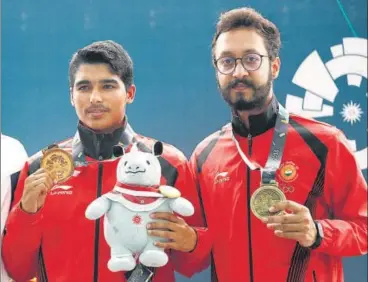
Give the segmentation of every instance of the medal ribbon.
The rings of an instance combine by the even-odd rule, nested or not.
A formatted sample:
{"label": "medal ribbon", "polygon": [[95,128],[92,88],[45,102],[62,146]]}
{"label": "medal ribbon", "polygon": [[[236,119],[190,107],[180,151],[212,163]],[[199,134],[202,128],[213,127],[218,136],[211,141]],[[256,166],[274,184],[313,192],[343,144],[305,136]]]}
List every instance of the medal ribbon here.
{"label": "medal ribbon", "polygon": [[239,143],[236,139],[233,132],[232,137],[235,143],[239,153],[241,157],[248,167],[252,170],[261,169],[261,184],[269,184],[275,180],[276,172],[280,165],[285,145],[289,120],[289,114],[285,108],[280,104],[278,104],[279,108],[277,115],[276,123],[275,127],[270,151],[265,167],[263,168],[249,160],[240,147]]}

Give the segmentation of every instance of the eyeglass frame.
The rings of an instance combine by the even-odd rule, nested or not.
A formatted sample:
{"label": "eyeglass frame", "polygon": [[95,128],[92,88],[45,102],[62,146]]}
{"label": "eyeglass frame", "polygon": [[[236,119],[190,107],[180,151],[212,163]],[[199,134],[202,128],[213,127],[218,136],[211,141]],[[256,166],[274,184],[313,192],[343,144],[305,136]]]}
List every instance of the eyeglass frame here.
{"label": "eyeglass frame", "polygon": [[[228,75],[233,74],[238,64],[237,63],[238,60],[240,60],[241,65],[245,71],[246,70],[248,72],[253,72],[259,70],[259,69],[262,65],[263,61],[263,57],[271,58],[270,57],[270,56],[258,54],[259,53],[247,53],[241,57],[233,58],[235,57],[227,56],[223,56],[219,58],[214,60],[214,65],[217,70],[218,71],[222,74],[224,75]],[[248,69],[244,67],[242,60],[245,56],[249,56],[247,55],[256,55],[260,57],[261,59],[261,61],[258,67],[259,68],[257,68],[253,70],[248,70]],[[220,59],[228,57],[231,58],[235,60],[235,64],[233,69],[232,71],[228,73],[224,73],[220,71],[217,65],[217,63]]]}

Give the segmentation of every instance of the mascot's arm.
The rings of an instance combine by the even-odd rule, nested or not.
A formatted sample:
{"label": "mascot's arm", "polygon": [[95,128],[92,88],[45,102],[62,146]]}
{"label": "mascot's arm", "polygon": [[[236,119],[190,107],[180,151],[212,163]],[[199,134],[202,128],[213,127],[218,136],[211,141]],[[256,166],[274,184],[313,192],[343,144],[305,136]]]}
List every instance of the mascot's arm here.
{"label": "mascot's arm", "polygon": [[185,216],[192,216],[194,213],[194,208],[192,204],[186,199],[181,197],[177,198],[170,201],[170,206],[172,210],[180,215]]}
{"label": "mascot's arm", "polygon": [[86,219],[87,218],[91,220],[95,220],[99,218],[105,214],[110,209],[111,205],[111,200],[105,196],[102,196],[98,198],[91,203],[90,203],[85,212]]}

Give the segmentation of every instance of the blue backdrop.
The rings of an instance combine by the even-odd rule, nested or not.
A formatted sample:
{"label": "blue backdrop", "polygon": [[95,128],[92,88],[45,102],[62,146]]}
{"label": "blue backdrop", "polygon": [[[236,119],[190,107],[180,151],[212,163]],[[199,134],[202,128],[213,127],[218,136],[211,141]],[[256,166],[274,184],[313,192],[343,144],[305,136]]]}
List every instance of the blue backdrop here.
{"label": "blue backdrop", "polygon": [[[132,127],[138,132],[175,145],[189,156],[197,143],[228,121],[230,116],[229,110],[218,93],[214,72],[211,65],[210,44],[220,12],[232,8],[249,5],[260,11],[281,29],[283,46],[281,52],[282,67],[280,76],[275,83],[275,89],[280,102],[287,105],[290,110],[318,118],[333,124],[342,129],[353,142],[365,176],[367,176],[366,159],[367,136],[366,132],[367,112],[367,16],[367,0],[322,1],[300,0],[269,1],[265,0],[249,1],[223,0],[181,1],[155,0],[129,1],[65,0],[61,1],[33,0],[3,0],[1,9],[2,43],[1,70],[2,75],[1,92],[1,129],[3,133],[17,138],[23,143],[30,155],[49,144],[71,136],[76,128],[76,115],[69,101],[67,73],[69,58],[77,49],[97,40],[111,39],[120,42],[129,52],[135,64],[136,101],[127,110]],[[367,281],[367,257],[345,259],[346,281]],[[209,281],[209,270],[195,276],[191,281]],[[178,275],[178,282],[189,281]]]}

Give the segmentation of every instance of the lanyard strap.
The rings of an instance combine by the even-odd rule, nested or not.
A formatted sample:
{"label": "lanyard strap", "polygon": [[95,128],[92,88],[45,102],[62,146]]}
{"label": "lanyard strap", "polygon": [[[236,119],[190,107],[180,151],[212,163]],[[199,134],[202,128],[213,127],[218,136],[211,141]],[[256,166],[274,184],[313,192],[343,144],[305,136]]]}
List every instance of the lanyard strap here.
{"label": "lanyard strap", "polygon": [[239,143],[236,139],[233,132],[232,137],[236,145],[238,151],[241,157],[248,167],[252,170],[261,169],[261,183],[268,184],[275,180],[276,172],[280,165],[285,145],[289,120],[289,114],[285,108],[279,103],[279,108],[278,112],[270,151],[265,167],[263,168],[249,160],[240,147]]}

